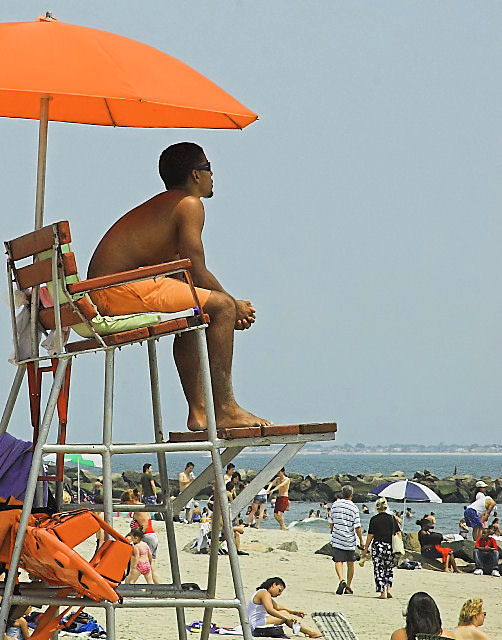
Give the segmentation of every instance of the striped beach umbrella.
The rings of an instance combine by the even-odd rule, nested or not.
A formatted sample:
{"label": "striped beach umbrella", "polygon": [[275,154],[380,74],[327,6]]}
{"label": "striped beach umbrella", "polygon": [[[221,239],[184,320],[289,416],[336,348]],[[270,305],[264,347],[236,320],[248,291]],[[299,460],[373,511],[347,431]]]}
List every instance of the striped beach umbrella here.
{"label": "striped beach umbrella", "polygon": [[[399,501],[403,501],[403,511],[406,511],[406,502],[429,502],[442,503],[442,500],[434,491],[423,484],[406,479],[397,481],[388,481],[373,489],[368,493],[383,497],[389,500]],[[403,522],[403,532],[404,530],[404,520]]]}
{"label": "striped beach umbrella", "polygon": [[408,502],[429,502],[442,503],[442,499],[431,489],[420,483],[405,479],[397,481],[388,481],[373,489],[369,493],[392,500]]}

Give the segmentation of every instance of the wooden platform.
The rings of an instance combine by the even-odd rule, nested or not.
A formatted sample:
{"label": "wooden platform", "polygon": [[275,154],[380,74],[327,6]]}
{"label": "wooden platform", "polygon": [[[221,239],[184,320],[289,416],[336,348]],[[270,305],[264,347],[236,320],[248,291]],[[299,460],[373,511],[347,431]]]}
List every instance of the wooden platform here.
{"label": "wooden platform", "polygon": [[[322,434],[332,434],[333,439],[337,429],[336,423],[305,423],[307,424],[276,425],[257,427],[218,429],[218,438],[222,440],[240,440],[249,438],[254,440],[260,438],[277,442],[281,442],[281,437],[290,436],[286,439],[291,440],[291,436],[309,435]],[[175,443],[198,442],[203,442],[208,440],[208,436],[207,431],[179,431],[169,433],[169,442]]]}

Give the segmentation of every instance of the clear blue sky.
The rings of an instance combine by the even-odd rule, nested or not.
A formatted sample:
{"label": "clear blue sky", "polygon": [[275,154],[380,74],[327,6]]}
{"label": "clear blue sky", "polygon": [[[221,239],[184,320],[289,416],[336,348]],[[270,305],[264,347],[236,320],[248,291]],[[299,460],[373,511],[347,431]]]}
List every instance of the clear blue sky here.
{"label": "clear blue sky", "polygon": [[[155,169],[160,150],[175,141],[192,140],[202,144],[214,167],[215,197],[205,203],[207,218],[204,236],[208,265],[233,295],[254,301],[259,319],[251,331],[236,335],[234,381],[238,399],[246,407],[279,423],[337,420],[340,442],[500,442],[501,402],[501,256],[502,134],[500,69],[502,4],[493,1],[327,0],[316,2],[278,0],[102,2],[3,0],[1,21],[30,21],[49,9],[62,21],[112,31],[155,46],[194,67],[259,114],[260,119],[242,132],[120,129],[57,123],[50,124],[46,196],[46,222],[70,219],[79,267],[83,273],[99,237],[123,213],[163,188]],[[37,122],[0,118],[0,184],[3,240],[27,232],[33,225],[37,138]],[[118,354],[115,428],[117,441],[149,440],[151,435],[146,352],[134,346]],[[102,355],[76,359],[71,390],[70,433],[73,440],[100,438],[102,393]],[[185,421],[184,401],[172,362],[170,339],[160,345],[165,423],[181,429]],[[0,320],[4,340],[0,349],[2,401],[15,371],[6,361],[10,349],[8,309],[5,305]],[[27,390],[13,418],[11,432],[24,437],[29,434]]]}

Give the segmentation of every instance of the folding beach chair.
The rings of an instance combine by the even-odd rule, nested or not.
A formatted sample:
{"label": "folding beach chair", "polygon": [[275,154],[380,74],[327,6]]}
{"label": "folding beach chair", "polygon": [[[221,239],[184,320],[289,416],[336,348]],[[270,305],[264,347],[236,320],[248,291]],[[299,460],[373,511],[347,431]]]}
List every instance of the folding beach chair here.
{"label": "folding beach chair", "polygon": [[311,616],[325,639],[330,640],[358,640],[358,638],[349,622],[343,613],[339,612],[314,612]]}

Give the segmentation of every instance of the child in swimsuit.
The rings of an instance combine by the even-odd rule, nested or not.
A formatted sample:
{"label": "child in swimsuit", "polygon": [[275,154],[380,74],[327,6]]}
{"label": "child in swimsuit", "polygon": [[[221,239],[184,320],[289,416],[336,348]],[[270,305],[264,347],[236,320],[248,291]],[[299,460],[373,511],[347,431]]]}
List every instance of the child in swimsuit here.
{"label": "child in swimsuit", "polygon": [[149,546],[143,540],[143,531],[136,529],[131,531],[128,537],[130,537],[134,546],[130,572],[125,582],[133,585],[142,574],[148,584],[153,584],[152,567],[152,556]]}

